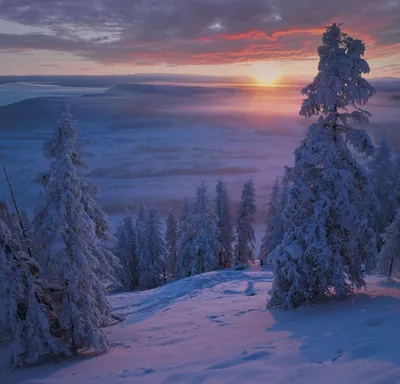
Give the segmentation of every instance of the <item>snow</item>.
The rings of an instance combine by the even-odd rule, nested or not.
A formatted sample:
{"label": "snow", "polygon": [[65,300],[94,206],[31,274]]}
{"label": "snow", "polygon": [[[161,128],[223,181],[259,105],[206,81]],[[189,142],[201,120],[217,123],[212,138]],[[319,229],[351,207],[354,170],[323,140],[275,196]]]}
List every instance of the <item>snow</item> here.
{"label": "snow", "polygon": [[[111,344],[111,351],[105,355],[56,361],[40,366],[12,372],[0,370],[0,383],[54,384],[85,383],[107,384],[136,383],[142,384],[169,383],[333,383],[398,383],[400,379],[400,351],[398,347],[400,310],[400,284],[374,277],[367,279],[369,289],[348,300],[331,300],[314,307],[304,307],[291,311],[265,309],[268,290],[272,283],[272,273],[266,270],[255,269],[244,271],[225,270],[198,275],[146,292],[117,294],[108,296],[115,311],[126,316],[126,320],[104,330]],[[257,295],[247,297],[244,292],[251,281]],[[7,351],[4,347],[0,352],[1,357]]]}

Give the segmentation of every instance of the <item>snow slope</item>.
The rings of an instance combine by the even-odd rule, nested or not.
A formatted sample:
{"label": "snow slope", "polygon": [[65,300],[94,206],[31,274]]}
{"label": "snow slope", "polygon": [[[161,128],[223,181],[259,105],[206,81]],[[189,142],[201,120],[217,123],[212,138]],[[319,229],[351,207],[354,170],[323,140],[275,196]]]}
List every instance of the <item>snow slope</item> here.
{"label": "snow slope", "polygon": [[[113,348],[107,355],[52,362],[43,366],[12,372],[3,369],[0,373],[0,383],[60,384],[79,383],[113,384],[136,383],[320,383],[328,384],[332,383],[400,383],[400,284],[390,283],[378,278],[369,279],[368,292],[363,292],[352,300],[332,300],[314,307],[302,308],[292,311],[265,310],[267,295],[273,276],[269,271],[254,270],[250,271],[220,271],[197,276],[146,292],[117,294],[109,296],[115,311],[128,317],[124,322],[105,330]],[[246,296],[245,291],[249,281],[253,282],[256,295]]]}

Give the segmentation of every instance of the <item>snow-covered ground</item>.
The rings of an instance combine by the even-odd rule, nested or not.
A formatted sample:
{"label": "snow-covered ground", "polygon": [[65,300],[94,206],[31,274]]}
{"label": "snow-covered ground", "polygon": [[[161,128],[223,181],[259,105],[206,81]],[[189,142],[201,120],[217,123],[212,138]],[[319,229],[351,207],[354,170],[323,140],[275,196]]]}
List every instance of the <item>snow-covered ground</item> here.
{"label": "snow-covered ground", "polygon": [[[111,295],[110,299],[115,311],[126,316],[126,321],[105,330],[112,346],[110,352],[101,356],[70,359],[14,372],[0,371],[0,384],[26,383],[45,384],[94,383],[98,384],[151,383],[317,383],[331,384],[362,383],[391,384],[400,383],[400,284],[387,282],[379,278],[369,278],[367,292],[363,291],[352,300],[332,300],[314,307],[305,307],[292,311],[266,310],[267,293],[271,286],[272,275],[269,271],[254,270],[250,271],[220,271],[192,277],[151,291]],[[245,291],[249,281],[253,281],[256,296],[246,296]],[[0,353],[4,358],[5,348]]]}

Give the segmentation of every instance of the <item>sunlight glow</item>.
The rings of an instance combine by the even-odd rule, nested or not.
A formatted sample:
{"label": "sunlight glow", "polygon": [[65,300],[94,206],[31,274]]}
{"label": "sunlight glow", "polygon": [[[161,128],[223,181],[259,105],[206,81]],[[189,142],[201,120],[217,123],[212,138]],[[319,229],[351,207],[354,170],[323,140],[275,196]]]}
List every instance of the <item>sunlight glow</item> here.
{"label": "sunlight glow", "polygon": [[256,62],[251,67],[251,75],[254,80],[258,85],[263,86],[270,86],[276,84],[281,74],[277,63],[267,62]]}

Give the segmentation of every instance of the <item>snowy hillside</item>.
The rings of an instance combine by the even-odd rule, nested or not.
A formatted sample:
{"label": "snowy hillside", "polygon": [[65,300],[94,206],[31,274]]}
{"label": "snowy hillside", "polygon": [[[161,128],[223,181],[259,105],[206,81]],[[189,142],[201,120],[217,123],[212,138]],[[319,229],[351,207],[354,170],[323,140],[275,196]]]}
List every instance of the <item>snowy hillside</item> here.
{"label": "snowy hillside", "polygon": [[[0,383],[60,384],[79,383],[113,384],[128,383],[290,383],[389,383],[400,383],[400,351],[398,347],[400,311],[400,285],[375,278],[368,280],[368,292],[363,292],[352,300],[327,302],[316,307],[303,307],[293,311],[265,310],[267,293],[271,286],[272,273],[255,269],[247,272],[219,271],[196,276],[152,290],[138,293],[126,293],[109,296],[115,312],[127,316],[124,322],[105,330],[111,344],[111,350],[107,355],[53,362],[43,366],[12,372],[1,370]],[[246,297],[245,292],[249,281],[253,282],[256,295]],[[6,351],[4,347],[0,350],[3,357]]]}

